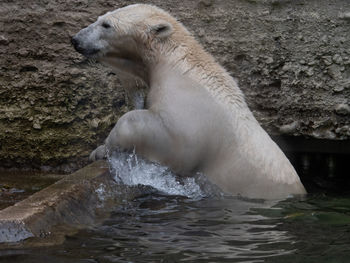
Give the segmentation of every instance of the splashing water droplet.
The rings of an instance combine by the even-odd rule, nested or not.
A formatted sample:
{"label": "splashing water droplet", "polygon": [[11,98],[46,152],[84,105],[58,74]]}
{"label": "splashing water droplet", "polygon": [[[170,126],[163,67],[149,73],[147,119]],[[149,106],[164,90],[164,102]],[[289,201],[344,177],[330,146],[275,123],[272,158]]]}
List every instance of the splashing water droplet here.
{"label": "splashing water droplet", "polygon": [[194,199],[200,199],[207,196],[195,179],[201,176],[197,174],[195,177],[179,177],[172,173],[169,168],[153,162],[148,161],[136,155],[135,152],[130,153],[117,151],[112,154],[109,158],[109,162],[116,181],[129,186],[142,185],[151,186],[159,191],[169,195],[179,195]]}

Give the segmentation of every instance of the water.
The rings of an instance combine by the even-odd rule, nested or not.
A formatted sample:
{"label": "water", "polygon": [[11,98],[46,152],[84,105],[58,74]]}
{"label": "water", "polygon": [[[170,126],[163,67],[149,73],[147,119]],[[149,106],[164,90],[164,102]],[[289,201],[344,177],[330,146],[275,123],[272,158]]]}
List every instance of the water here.
{"label": "water", "polygon": [[130,186],[139,185],[139,184],[153,187],[163,194],[184,196],[195,200],[200,199],[206,196],[222,195],[219,189],[213,185],[203,175],[198,173],[192,177],[181,177],[177,176],[166,167],[146,160],[139,157],[134,153],[114,152],[112,156],[109,157],[109,161],[111,168],[111,173],[115,175],[115,180],[120,183]]}
{"label": "water", "polygon": [[[327,191],[322,188],[304,198],[292,198],[279,202],[270,202],[259,200],[248,200],[243,198],[221,195],[215,187],[209,186],[201,174],[192,179],[179,179],[164,167],[144,161],[133,154],[119,154],[111,159],[112,168],[116,173],[116,180],[126,185],[145,184],[158,188],[151,194],[147,194],[121,206],[115,207],[110,217],[102,223],[81,230],[77,233],[67,237],[65,242],[60,246],[36,249],[0,249],[0,262],[102,262],[255,262],[303,262],[331,263],[350,262],[350,196],[348,188],[341,192]],[[320,179],[327,180],[319,171],[312,175],[313,160],[309,158],[309,164],[305,164],[304,158],[296,158],[301,165],[296,167],[310,176],[317,178],[314,189]],[[330,177],[337,176],[334,172]]]}
{"label": "water", "polygon": [[45,174],[38,172],[21,172],[11,171],[13,172],[5,171],[0,171],[0,210],[12,205],[28,197],[38,191],[52,184],[63,177],[62,175],[55,175]]}

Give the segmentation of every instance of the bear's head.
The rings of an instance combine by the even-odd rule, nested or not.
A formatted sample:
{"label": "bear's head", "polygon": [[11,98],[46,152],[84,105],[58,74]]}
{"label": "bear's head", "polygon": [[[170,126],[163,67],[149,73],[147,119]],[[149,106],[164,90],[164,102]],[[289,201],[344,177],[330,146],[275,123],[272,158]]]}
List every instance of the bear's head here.
{"label": "bear's head", "polygon": [[117,70],[128,71],[134,71],[147,65],[152,61],[158,58],[160,54],[173,49],[178,45],[174,40],[173,34],[177,31],[181,31],[182,35],[189,33],[174,18],[164,11],[154,6],[141,4],[135,4],[109,12],[104,15],[99,17],[96,22],[83,29],[72,38],[72,43],[78,52],[89,58],[93,58]]}

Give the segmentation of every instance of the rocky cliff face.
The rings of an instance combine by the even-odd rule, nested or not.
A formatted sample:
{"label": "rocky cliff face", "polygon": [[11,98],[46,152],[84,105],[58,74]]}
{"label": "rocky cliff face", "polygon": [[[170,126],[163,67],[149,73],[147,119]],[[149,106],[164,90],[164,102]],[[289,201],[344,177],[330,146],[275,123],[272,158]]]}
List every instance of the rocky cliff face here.
{"label": "rocky cliff face", "polygon": [[[191,1],[155,1],[137,1],[151,3],[161,7],[175,15],[238,81],[252,110],[259,121],[270,134],[282,134],[344,140],[350,138],[350,2],[346,0],[241,0],[225,1],[213,0]],[[0,4],[0,167],[36,167],[46,168],[53,166],[63,170],[70,170],[86,163],[89,152],[102,142],[121,114],[128,110],[128,102],[120,85],[117,76],[104,67],[84,61],[82,57],[70,46],[70,37],[107,11],[130,4],[135,1],[104,0],[50,1],[46,0],[38,1],[2,0]]]}

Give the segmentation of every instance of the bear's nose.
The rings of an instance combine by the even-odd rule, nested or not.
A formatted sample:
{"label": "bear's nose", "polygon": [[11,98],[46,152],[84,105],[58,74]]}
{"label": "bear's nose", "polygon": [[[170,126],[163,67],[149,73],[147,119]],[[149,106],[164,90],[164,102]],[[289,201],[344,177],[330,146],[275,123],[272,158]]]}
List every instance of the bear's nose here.
{"label": "bear's nose", "polygon": [[78,41],[75,37],[74,35],[71,39],[71,42],[75,49],[77,50],[79,45]]}

